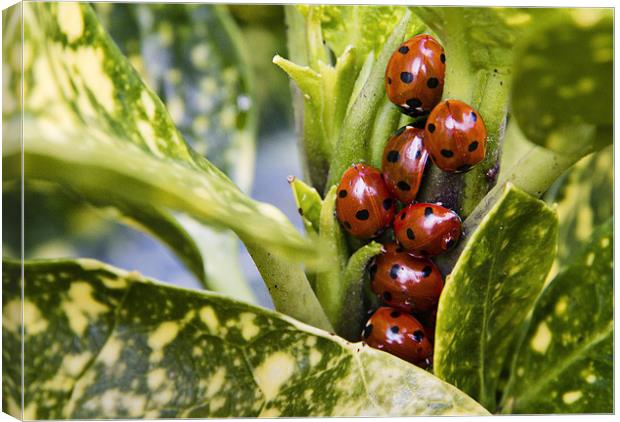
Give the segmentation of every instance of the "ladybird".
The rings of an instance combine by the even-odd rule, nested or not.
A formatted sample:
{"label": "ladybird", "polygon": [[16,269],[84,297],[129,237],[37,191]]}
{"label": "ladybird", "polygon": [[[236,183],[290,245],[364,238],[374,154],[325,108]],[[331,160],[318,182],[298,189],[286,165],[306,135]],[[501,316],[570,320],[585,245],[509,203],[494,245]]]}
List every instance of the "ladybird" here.
{"label": "ladybird", "polygon": [[459,240],[461,233],[461,218],[453,211],[433,203],[416,203],[403,208],[400,213],[395,216],[393,225],[395,238],[402,247],[416,256],[436,256],[450,249]]}
{"label": "ladybird", "polygon": [[400,107],[402,112],[409,115],[416,116],[429,112],[441,99],[443,91],[445,75],[445,52],[440,43],[430,35],[422,34],[410,39],[401,45],[392,55],[386,68],[385,77],[385,86],[387,95],[390,101]]}
{"label": "ladybird", "polygon": [[370,268],[371,282],[370,286],[372,291],[383,300],[384,304],[409,312],[423,312],[432,310],[436,307],[444,284],[442,275],[432,261],[426,258],[417,258],[408,253],[401,247],[392,242],[383,246],[383,253],[376,257]]}
{"label": "ladybird", "polygon": [[399,128],[387,142],[384,151],[382,161],[382,170],[386,184],[392,196],[405,204],[411,203],[415,199],[420,186],[426,163],[428,159],[428,153],[423,145],[423,140],[424,130],[409,125]]}
{"label": "ladybird", "polygon": [[344,173],[337,189],[336,204],[336,217],[349,234],[358,238],[370,238],[378,236],[392,221],[395,211],[395,202],[390,195],[381,173],[378,169],[362,164],[357,164],[352,166]]}
{"label": "ladybird", "polygon": [[379,307],[372,315],[367,322],[362,333],[363,341],[371,347],[388,352],[418,366],[425,367],[429,366],[432,353],[432,346],[421,323],[413,316],[391,307]]}
{"label": "ladybird", "polygon": [[461,101],[452,99],[441,102],[433,109],[427,120],[424,136],[424,143],[434,163],[442,170],[448,172],[465,172],[485,158],[487,132],[483,119],[472,107]]}

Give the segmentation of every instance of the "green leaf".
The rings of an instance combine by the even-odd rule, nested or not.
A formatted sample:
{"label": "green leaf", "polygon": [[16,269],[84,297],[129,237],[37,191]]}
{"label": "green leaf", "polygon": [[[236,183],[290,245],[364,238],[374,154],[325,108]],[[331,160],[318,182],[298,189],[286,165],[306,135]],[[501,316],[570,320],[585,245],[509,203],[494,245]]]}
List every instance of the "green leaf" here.
{"label": "green leaf", "polygon": [[522,42],[515,57],[512,103],[514,114],[526,136],[535,143],[562,154],[573,154],[578,150],[582,155],[612,143],[611,127],[613,122],[612,112],[613,108],[612,80],[613,76],[613,14],[611,9],[569,9],[541,22]]}
{"label": "green leaf", "polygon": [[320,223],[320,216],[322,204],[322,200],[316,189],[313,188],[292,175],[289,179],[289,183],[299,212],[301,216],[307,233],[318,234]]}
{"label": "green leaf", "polygon": [[[198,153],[209,157],[210,161],[229,176],[245,193],[250,191],[254,171],[256,119],[257,108],[254,102],[254,83],[239,30],[224,7],[215,5],[177,4],[143,4],[95,3],[94,7],[103,24],[132,64],[163,101],[174,123],[183,136]],[[199,241],[205,260],[205,265],[211,288],[238,298],[255,301],[241,271],[222,271],[225,260],[230,268],[237,268],[239,245],[233,233],[206,228],[183,219],[189,226],[191,234]]]}
{"label": "green leaf", "polygon": [[[92,260],[32,262],[25,265],[25,342],[25,419],[148,418],[349,415],[486,414],[485,410],[460,391],[430,374],[393,356],[358,343],[354,344],[276,313],[242,303],[211,293],[187,290],[147,280],[135,273],[127,273]],[[21,308],[19,289],[21,267],[18,262],[5,261],[3,267],[3,347],[13,351],[20,348],[20,312],[11,312]],[[20,360],[4,361],[3,407],[16,415],[20,412],[18,391]]]}
{"label": "green leaf", "polygon": [[254,155],[254,144],[257,108],[253,104],[253,80],[238,29],[226,8],[214,5],[184,4],[143,4],[95,3],[94,7],[104,26],[121,50],[147,83],[153,87],[166,106],[175,125],[196,152],[208,157],[212,163],[225,172],[244,191],[248,191],[253,177]]}
{"label": "green leaf", "polygon": [[520,327],[542,287],[554,258],[557,238],[557,216],[545,203],[509,185],[475,232],[465,234],[471,237],[452,272],[448,277],[438,305],[434,361],[436,375],[466,392],[491,411],[495,410],[496,391],[502,370],[510,360],[511,349],[514,345],[514,331]]}
{"label": "green leaf", "polygon": [[613,216],[613,146],[608,147],[590,156],[584,158],[566,173],[549,191],[545,196],[545,200],[550,203],[557,203],[557,210],[560,222],[558,256],[555,263],[561,267],[570,264],[572,255],[590,241],[593,230]]}
{"label": "green leaf", "polygon": [[[25,65],[25,104],[24,129],[26,177],[47,179],[68,185],[86,197],[112,197],[137,204],[149,203],[189,214],[207,223],[229,228],[261,243],[281,256],[312,261],[317,254],[315,247],[300,236],[284,215],[272,206],[254,201],[245,195],[217,168],[190,149],[172,123],[161,101],[142,81],[97,22],[95,14],[87,5],[74,3],[29,4],[25,7],[26,50],[34,52]],[[12,144],[3,149],[5,164],[12,175],[20,173],[20,157],[19,144]],[[5,119],[8,128],[19,129],[19,115]]]}
{"label": "green leaf", "polygon": [[511,376],[503,401],[503,413],[613,413],[613,222],[609,220],[595,231],[584,249],[571,259],[571,264],[548,284],[538,300],[512,367]]}

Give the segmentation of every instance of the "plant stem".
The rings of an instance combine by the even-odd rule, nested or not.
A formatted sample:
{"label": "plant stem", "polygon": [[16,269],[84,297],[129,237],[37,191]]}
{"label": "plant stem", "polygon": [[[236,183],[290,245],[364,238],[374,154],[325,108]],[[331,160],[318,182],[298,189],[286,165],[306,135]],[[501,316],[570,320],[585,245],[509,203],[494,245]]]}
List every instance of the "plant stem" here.
{"label": "plant stem", "polygon": [[404,39],[412,13],[408,9],[384,45],[373,66],[369,77],[346,117],[342,127],[334,155],[331,160],[326,187],[337,184],[346,168],[353,163],[369,159],[368,135],[375,117],[378,107],[385,97],[384,84],[384,74],[387,63],[393,52]]}
{"label": "plant stem", "polygon": [[333,328],[309,284],[301,265],[289,262],[274,255],[261,245],[250,238],[242,238],[260,273],[268,288],[276,310],[292,317],[300,321],[333,333]]}
{"label": "plant stem", "polygon": [[319,235],[325,246],[329,251],[327,255],[333,257],[333,261],[327,269],[316,274],[316,295],[328,318],[334,327],[338,328],[341,314],[340,310],[342,305],[342,300],[344,289],[342,277],[347,261],[348,255],[348,250],[345,237],[340,224],[334,216],[337,189],[334,185],[325,196],[320,214],[320,224]]}

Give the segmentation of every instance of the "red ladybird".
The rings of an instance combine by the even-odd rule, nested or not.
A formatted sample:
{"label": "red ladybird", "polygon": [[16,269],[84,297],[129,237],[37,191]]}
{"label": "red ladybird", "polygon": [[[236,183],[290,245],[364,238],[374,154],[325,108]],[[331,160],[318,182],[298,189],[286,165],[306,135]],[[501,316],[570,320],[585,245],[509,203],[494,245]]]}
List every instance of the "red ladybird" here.
{"label": "red ladybird", "polygon": [[384,245],[384,252],[376,258],[370,268],[371,282],[370,286],[373,292],[383,299],[384,304],[409,312],[422,312],[434,309],[437,304],[444,284],[441,273],[429,259],[423,258],[416,258],[394,243]]}
{"label": "red ladybird", "polygon": [[431,110],[441,99],[444,84],[445,72],[445,53],[443,47],[430,35],[422,34],[414,37],[405,42],[392,55],[388,63],[385,74],[385,86],[387,95],[390,101],[400,107],[403,112],[413,116],[423,114]]}
{"label": "red ladybird", "polygon": [[387,187],[392,195],[405,204],[411,203],[415,199],[421,182],[428,156],[427,152],[423,145],[423,138],[424,130],[408,125],[399,129],[387,142],[384,150],[382,162],[382,170]]}
{"label": "red ladybird", "polygon": [[361,164],[355,164],[344,173],[337,190],[336,215],[340,222],[350,234],[358,238],[370,238],[379,235],[392,221],[395,210],[394,200],[390,197],[388,189],[380,172],[375,168]]}
{"label": "red ladybird", "polygon": [[451,210],[436,204],[426,203],[416,203],[406,207],[395,217],[393,226],[395,238],[403,248],[417,256],[436,256],[448,250],[459,240],[461,233],[461,221],[459,216]]}
{"label": "red ladybird", "polygon": [[465,172],[484,159],[485,155],[487,132],[482,117],[471,107],[462,101],[454,100],[446,100],[435,107],[428,117],[424,137],[424,143],[434,163],[442,170],[448,172]]}
{"label": "red ladybird", "polygon": [[432,346],[426,334],[422,325],[415,317],[394,308],[386,307],[380,307],[375,312],[368,320],[362,334],[363,341],[371,347],[386,351],[416,365],[423,367],[429,366],[432,355]]}

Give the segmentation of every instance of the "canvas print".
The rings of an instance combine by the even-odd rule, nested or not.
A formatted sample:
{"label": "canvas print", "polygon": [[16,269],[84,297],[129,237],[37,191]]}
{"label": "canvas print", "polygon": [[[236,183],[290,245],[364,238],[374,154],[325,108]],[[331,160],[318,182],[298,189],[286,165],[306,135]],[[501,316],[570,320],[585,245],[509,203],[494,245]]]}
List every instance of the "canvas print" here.
{"label": "canvas print", "polygon": [[21,2],[2,11],[2,215],[2,411],[20,420],[81,419],[544,414],[613,414],[613,9],[356,5],[63,2]]}

